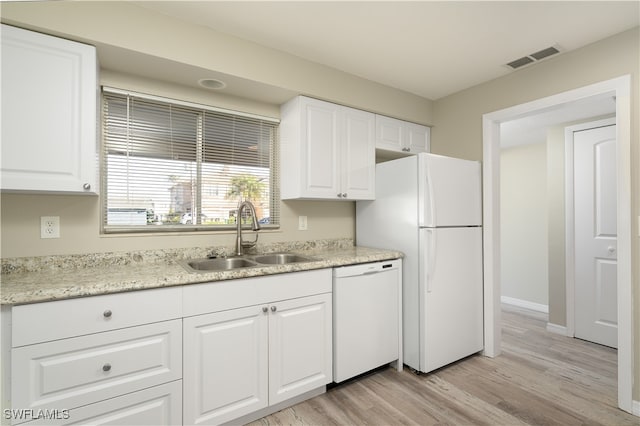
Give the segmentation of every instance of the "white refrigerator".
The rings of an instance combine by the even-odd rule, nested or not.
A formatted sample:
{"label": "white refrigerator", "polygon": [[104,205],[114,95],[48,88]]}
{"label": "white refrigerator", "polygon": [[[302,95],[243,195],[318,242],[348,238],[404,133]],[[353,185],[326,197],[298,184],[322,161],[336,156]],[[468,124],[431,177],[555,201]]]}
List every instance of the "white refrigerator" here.
{"label": "white refrigerator", "polygon": [[376,164],[376,198],[372,201],[360,201],[356,203],[356,240],[358,245],[398,250],[404,253],[403,264],[403,348],[404,364],[420,372],[429,372],[482,350],[484,346],[483,331],[482,211],[481,182],[481,167],[479,162],[424,153]]}

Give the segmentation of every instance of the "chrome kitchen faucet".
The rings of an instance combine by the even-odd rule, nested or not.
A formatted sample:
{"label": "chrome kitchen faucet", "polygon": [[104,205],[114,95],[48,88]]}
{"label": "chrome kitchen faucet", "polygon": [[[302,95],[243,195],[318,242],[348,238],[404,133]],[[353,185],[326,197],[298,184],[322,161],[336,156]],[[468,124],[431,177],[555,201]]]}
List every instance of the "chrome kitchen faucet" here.
{"label": "chrome kitchen faucet", "polygon": [[253,231],[259,231],[260,229],[255,209],[252,203],[248,201],[244,201],[238,206],[236,219],[237,223],[236,251],[236,255],[241,256],[243,255],[243,248],[250,248],[255,246],[257,242],[258,236],[256,233],[256,238],[254,241],[246,242],[242,240],[242,213],[245,207],[249,207],[251,214],[253,223],[252,228]]}

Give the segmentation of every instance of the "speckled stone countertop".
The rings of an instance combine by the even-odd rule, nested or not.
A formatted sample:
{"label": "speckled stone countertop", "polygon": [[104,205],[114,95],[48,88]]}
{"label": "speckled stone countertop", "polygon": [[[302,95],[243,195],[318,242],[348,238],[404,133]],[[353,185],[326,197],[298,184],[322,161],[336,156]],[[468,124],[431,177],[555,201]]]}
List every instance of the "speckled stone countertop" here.
{"label": "speckled stone countertop", "polygon": [[396,251],[354,246],[351,240],[328,241],[317,241],[294,244],[279,244],[258,248],[259,253],[292,252],[311,258],[313,261],[280,265],[266,265],[225,271],[205,272],[189,272],[180,264],[180,260],[206,257],[211,249],[182,249],[149,251],[121,254],[104,254],[69,256],[53,256],[42,258],[29,258],[3,259],[0,289],[0,305],[16,305],[137,290],[243,278],[348,265],[400,258],[403,254]]}

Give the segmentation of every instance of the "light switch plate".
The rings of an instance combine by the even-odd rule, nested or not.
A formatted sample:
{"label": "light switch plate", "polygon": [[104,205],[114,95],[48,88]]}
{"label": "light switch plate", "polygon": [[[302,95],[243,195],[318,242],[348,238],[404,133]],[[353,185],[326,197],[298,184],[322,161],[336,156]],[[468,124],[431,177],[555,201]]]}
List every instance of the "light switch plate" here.
{"label": "light switch plate", "polygon": [[41,219],[41,239],[60,238],[60,220],[59,216],[42,216]]}

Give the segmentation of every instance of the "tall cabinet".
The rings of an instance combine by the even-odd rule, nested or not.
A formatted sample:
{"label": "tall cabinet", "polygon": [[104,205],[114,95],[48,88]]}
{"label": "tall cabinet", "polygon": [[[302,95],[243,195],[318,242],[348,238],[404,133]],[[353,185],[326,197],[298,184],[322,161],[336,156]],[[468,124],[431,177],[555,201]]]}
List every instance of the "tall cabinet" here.
{"label": "tall cabinet", "polygon": [[298,96],[281,107],[280,141],[281,145],[281,199],[289,199],[372,200],[375,196],[375,114],[303,96]]}
{"label": "tall cabinet", "polygon": [[2,109],[1,186],[3,191],[25,191],[98,194],[97,112],[97,69],[96,49],[91,46],[2,24],[1,40]]}

